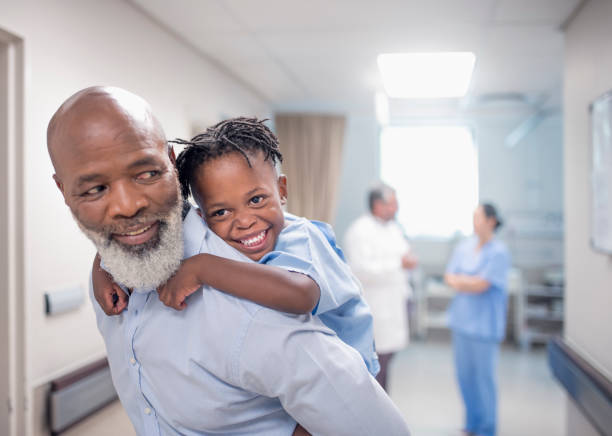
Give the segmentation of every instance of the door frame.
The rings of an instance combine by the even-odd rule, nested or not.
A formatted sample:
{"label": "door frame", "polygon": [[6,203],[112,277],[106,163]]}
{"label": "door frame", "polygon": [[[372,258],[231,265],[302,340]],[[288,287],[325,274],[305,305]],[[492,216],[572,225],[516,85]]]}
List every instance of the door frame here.
{"label": "door frame", "polygon": [[0,249],[0,303],[4,316],[0,317],[1,329],[9,341],[0,341],[0,353],[4,358],[3,367],[8,369],[8,374],[3,370],[0,376],[8,386],[8,398],[0,398],[0,407],[8,411],[8,422],[0,422],[0,434],[15,436],[26,434],[26,358],[25,330],[24,245],[24,123],[24,50],[23,39],[0,28],[0,53],[3,72],[0,76],[1,86],[6,90],[0,113],[4,115],[2,122],[7,127],[0,132],[0,155],[4,158],[0,160],[0,182],[3,186],[0,192],[0,199],[2,203],[0,237],[5,242]]}

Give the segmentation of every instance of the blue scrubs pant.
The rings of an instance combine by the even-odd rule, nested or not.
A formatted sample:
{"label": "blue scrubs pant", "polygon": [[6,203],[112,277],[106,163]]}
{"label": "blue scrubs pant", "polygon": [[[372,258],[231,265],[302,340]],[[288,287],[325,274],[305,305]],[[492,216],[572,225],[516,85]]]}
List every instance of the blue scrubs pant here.
{"label": "blue scrubs pant", "polygon": [[453,331],[453,348],[456,373],[460,390],[465,407],[466,419],[465,430],[478,436],[494,436],[496,432],[497,408],[496,370],[499,351],[499,341],[489,340],[476,338],[459,333]]}

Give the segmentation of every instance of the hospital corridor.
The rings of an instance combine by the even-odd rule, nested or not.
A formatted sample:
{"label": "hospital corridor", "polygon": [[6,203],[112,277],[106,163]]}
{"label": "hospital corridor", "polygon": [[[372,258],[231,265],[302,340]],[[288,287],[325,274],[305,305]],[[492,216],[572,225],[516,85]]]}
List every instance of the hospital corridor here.
{"label": "hospital corridor", "polygon": [[0,427],[0,436],[193,436],[216,435],[283,436],[612,436],[612,0],[107,0],[0,0]]}

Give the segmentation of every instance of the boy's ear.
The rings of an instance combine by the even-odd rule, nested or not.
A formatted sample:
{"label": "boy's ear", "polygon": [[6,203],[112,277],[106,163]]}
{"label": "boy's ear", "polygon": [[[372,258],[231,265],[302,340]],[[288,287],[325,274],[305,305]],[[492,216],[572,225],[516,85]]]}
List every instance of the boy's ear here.
{"label": "boy's ear", "polygon": [[281,174],[278,178],[278,186],[281,203],[283,205],[285,205],[287,200],[287,177],[283,174]]}
{"label": "boy's ear", "polygon": [[203,213],[201,209],[199,207],[195,209],[197,210],[196,211],[199,216],[203,219],[204,219]]}

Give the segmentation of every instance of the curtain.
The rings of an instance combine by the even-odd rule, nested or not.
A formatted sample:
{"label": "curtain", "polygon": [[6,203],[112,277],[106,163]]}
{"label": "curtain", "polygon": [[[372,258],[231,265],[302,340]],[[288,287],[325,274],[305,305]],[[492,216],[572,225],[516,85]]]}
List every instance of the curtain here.
{"label": "curtain", "polygon": [[345,126],[345,117],[333,115],[305,114],[277,114],[275,118],[275,125],[283,160],[282,169],[287,178],[288,191],[287,210],[293,214],[330,223],[334,220]]}

